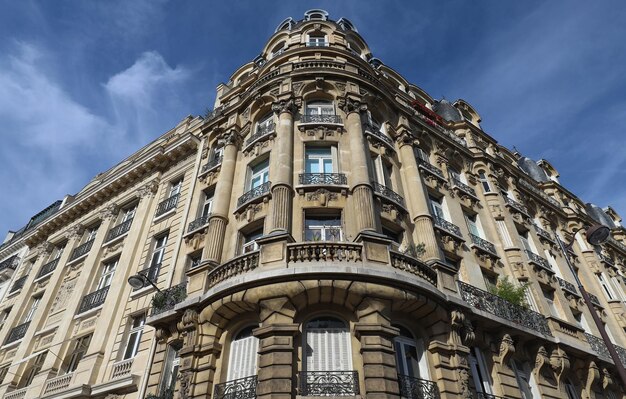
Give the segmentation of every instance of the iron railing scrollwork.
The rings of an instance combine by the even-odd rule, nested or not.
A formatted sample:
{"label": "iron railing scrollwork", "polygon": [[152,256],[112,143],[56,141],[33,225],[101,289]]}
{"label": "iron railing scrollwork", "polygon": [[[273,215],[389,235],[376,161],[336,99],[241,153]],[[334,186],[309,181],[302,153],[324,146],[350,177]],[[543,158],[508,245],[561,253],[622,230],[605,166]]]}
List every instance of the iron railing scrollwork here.
{"label": "iron railing scrollwork", "polygon": [[209,214],[205,215],[203,215],[189,223],[187,232],[189,233],[191,232],[199,229],[207,224],[209,219],[211,216],[210,212]]}
{"label": "iron railing scrollwork", "polygon": [[6,269],[16,270],[14,269],[16,269],[20,259],[18,255],[16,254],[6,259],[0,263],[0,272]]}
{"label": "iron railing scrollwork", "polygon": [[347,178],[345,174],[341,173],[304,173],[299,175],[299,184],[304,185],[347,185]]}
{"label": "iron railing scrollwork", "polygon": [[176,208],[180,195],[181,194],[176,194],[166,199],[158,204],[155,216],[157,217],[162,215]]}
{"label": "iron railing scrollwork", "polygon": [[526,207],[522,204],[518,202],[507,196],[505,196],[505,200],[506,204],[510,206],[512,208],[521,213],[528,215],[528,211]]}
{"label": "iron railing scrollwork", "polygon": [[610,353],[603,340],[589,333],[585,333],[585,337],[592,348],[597,354],[605,357],[610,359],[611,357]]}
{"label": "iron railing scrollwork", "polygon": [[373,187],[374,193],[375,193],[396,203],[405,208],[404,198],[389,188],[377,182],[373,181],[371,183]]}
{"label": "iron railing scrollwork", "polygon": [[152,300],[152,309],[151,316],[159,314],[172,309],[179,303],[186,299],[187,295],[186,287],[186,283],[182,283],[162,291],[155,294]]}
{"label": "iron railing scrollwork", "polygon": [[302,115],[301,119],[301,123],[318,123],[339,124],[344,123],[339,115],[327,114],[323,114],[321,115]]}
{"label": "iron railing scrollwork", "polygon": [[26,275],[17,279],[13,284],[9,292],[9,293],[13,293],[22,289],[28,276]]}
{"label": "iron railing scrollwork", "polygon": [[563,290],[575,295],[579,296],[579,294],[574,284],[571,283],[559,277],[557,277],[560,286]]}
{"label": "iron railing scrollwork", "polygon": [[436,383],[432,381],[404,375],[398,374],[398,382],[400,391],[400,395],[402,398],[413,399],[440,399],[440,393]]}
{"label": "iron railing scrollwork", "polygon": [[255,199],[265,195],[269,193],[271,185],[271,182],[267,182],[262,184],[248,191],[238,198],[237,205],[239,207]]}
{"label": "iron railing scrollwork", "polygon": [[69,261],[72,261],[77,259],[87,254],[90,250],[94,243],[95,239],[91,239],[93,240],[88,241],[81,245],[80,245],[74,249],[70,258]]}
{"label": "iron railing scrollwork", "polygon": [[83,297],[78,313],[82,313],[95,308],[104,304],[109,290],[109,286],[107,286],[91,293]]}
{"label": "iron railing scrollwork", "polygon": [[437,216],[433,216],[434,224],[438,227],[442,229],[459,237],[462,237],[462,234],[460,228],[456,225],[448,221],[441,217]]}
{"label": "iron railing scrollwork", "polygon": [[106,241],[110,241],[121,236],[129,231],[132,224],[133,219],[131,218],[120,224],[110,229],[107,235],[107,237]]}
{"label": "iron railing scrollwork", "polygon": [[37,278],[39,278],[49,274],[53,272],[56,268],[59,262],[59,258],[57,258],[50,262],[49,262],[42,266],[37,275]]}
{"label": "iron railing scrollwork", "polygon": [[560,208],[561,208],[560,204],[553,198],[549,196],[541,190],[535,187],[524,179],[520,179],[519,182],[520,185],[526,188],[542,198],[550,203],[554,206]]}
{"label": "iron railing scrollwork", "polygon": [[418,159],[418,163],[419,167],[420,167],[429,173],[437,177],[442,180],[445,180],[443,173],[440,169],[435,166],[424,160]]}
{"label": "iron railing scrollwork", "polygon": [[207,173],[209,171],[213,169],[222,163],[223,156],[219,156],[209,161],[207,164],[203,165],[202,169],[201,170],[201,174]]}
{"label": "iron railing scrollwork", "polygon": [[276,131],[276,126],[274,121],[269,121],[268,123],[257,126],[255,133],[250,136],[246,141],[244,147],[248,147],[249,146],[260,139],[273,133]]}
{"label": "iron railing scrollwork", "polygon": [[554,238],[552,237],[551,233],[544,229],[536,225],[534,225],[538,235],[552,242],[554,242]]}
{"label": "iron railing scrollwork", "polygon": [[493,254],[497,254],[496,250],[495,245],[488,241],[480,237],[473,234],[470,234],[470,236],[472,243],[481,249],[487,252],[489,252]]}
{"label": "iron railing scrollwork", "polygon": [[380,130],[380,126],[370,123],[366,123],[364,132],[373,136],[387,145],[393,149],[393,140],[382,132]]}
{"label": "iron railing scrollwork", "polygon": [[213,399],[251,399],[256,398],[256,390],[258,382],[258,377],[256,375],[242,378],[215,385]]}
{"label": "iron railing scrollwork", "polygon": [[300,396],[354,396],[360,394],[358,375],[358,371],[305,371],[300,373]]}
{"label": "iron railing scrollwork", "polygon": [[520,325],[529,329],[540,333],[547,336],[552,336],[547,320],[542,314],[512,303],[496,295],[460,281],[458,282],[462,297],[464,301],[475,308],[489,313]]}
{"label": "iron railing scrollwork", "polygon": [[525,251],[530,261],[534,263],[547,270],[552,271],[552,267],[546,259],[531,251],[527,249]]}
{"label": "iron railing scrollwork", "polygon": [[16,341],[22,339],[25,335],[30,323],[30,321],[21,324],[13,328],[8,335],[5,344],[8,344]]}
{"label": "iron railing scrollwork", "polygon": [[460,190],[472,196],[477,198],[477,195],[474,189],[468,185],[455,178],[450,179],[452,180],[453,186],[457,187]]}

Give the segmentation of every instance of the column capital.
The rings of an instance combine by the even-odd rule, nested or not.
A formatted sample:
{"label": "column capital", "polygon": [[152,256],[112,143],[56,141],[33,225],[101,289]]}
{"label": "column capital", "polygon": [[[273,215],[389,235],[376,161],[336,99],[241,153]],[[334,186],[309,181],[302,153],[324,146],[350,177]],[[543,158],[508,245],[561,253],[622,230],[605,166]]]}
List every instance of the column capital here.
{"label": "column capital", "polygon": [[153,197],[156,193],[158,190],[159,180],[160,179],[156,178],[142,186],[138,189],[136,193],[139,198],[149,197]]}
{"label": "column capital", "polygon": [[238,131],[235,130],[235,129],[231,129],[227,131],[222,133],[219,138],[218,141],[225,147],[229,145],[233,145],[237,147],[242,143],[242,138]]}
{"label": "column capital", "polygon": [[367,104],[363,103],[360,98],[355,97],[347,95],[342,99],[339,100],[339,106],[346,114],[363,112],[367,110]]}
{"label": "column capital", "polygon": [[407,145],[411,146],[418,145],[419,141],[414,137],[410,131],[403,129],[402,129],[396,138],[396,142],[397,142],[400,148],[401,148]]}
{"label": "column capital", "polygon": [[100,211],[100,218],[103,220],[107,220],[111,219],[117,215],[119,211],[119,206],[115,203],[111,203],[107,205]]}
{"label": "column capital", "polygon": [[288,113],[294,116],[298,111],[299,107],[301,103],[301,99],[300,101],[294,97],[289,97],[289,98],[277,101],[272,103],[272,108],[271,106],[273,112],[279,115],[283,113]]}

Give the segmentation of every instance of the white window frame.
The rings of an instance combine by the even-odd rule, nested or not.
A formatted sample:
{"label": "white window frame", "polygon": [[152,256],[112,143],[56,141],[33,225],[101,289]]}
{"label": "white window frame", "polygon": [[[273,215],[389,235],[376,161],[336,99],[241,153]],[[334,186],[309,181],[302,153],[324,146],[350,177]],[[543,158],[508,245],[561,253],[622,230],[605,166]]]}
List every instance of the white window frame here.
{"label": "white window frame", "polygon": [[[329,173],[337,173],[336,163],[337,155],[337,146],[305,146],[305,173],[318,173],[322,174]],[[312,161],[313,165],[317,160],[317,166],[321,172],[314,172],[311,170],[309,161]],[[330,161],[331,170],[330,172],[326,172],[326,161]],[[315,154],[314,151],[317,150],[323,150],[328,150],[328,153],[320,154],[322,153]]]}
{"label": "white window frame", "polygon": [[98,284],[96,290],[99,290],[110,286],[116,269],[117,265],[119,259],[115,259],[115,260],[104,263]]}
{"label": "white window frame", "polygon": [[542,294],[548,306],[549,312],[550,310],[551,315],[561,319],[561,315],[555,303],[555,292],[553,291],[543,290],[542,288]]}
{"label": "white window frame", "polygon": [[160,384],[159,390],[160,394],[163,394],[169,390],[174,390],[180,362],[179,350],[174,348],[172,345],[169,345],[164,363],[162,378]]}
{"label": "white window frame", "polygon": [[442,197],[441,199],[429,196],[429,203],[431,212],[433,216],[442,218],[448,222],[447,210],[444,204],[445,199]]}
{"label": "white window frame", "polygon": [[540,399],[541,395],[538,389],[536,381],[533,373],[531,372],[529,364],[520,362],[512,358],[511,363],[511,367],[517,380],[518,386],[522,395],[522,399]]}
{"label": "white window frame", "polygon": [[[305,241],[310,231],[311,232],[315,232],[319,231],[319,239],[313,239],[313,241],[326,241],[339,242],[343,241],[343,228],[340,214],[336,215],[319,215],[311,214],[309,215],[305,215]],[[324,223],[316,224],[308,224],[312,221],[324,221],[326,220],[333,222],[333,224]],[[335,231],[339,231],[339,235],[338,239],[332,239],[336,237]],[[335,220],[338,224],[334,224]]]}
{"label": "white window frame", "polygon": [[168,198],[172,198],[176,195],[180,194],[182,188],[183,178],[181,178],[177,180],[172,182],[170,186],[169,194]]}
{"label": "white window frame", "polygon": [[87,351],[93,334],[90,334],[77,338],[74,342],[73,348],[69,355],[69,359],[66,370],[65,369],[65,374],[69,374],[74,372]]}
{"label": "white window frame", "polygon": [[419,147],[415,147],[414,150],[414,154],[417,161],[422,161],[426,163],[430,164],[430,160],[429,156],[423,149]]}
{"label": "white window frame", "polygon": [[269,127],[274,121],[274,113],[270,113],[265,115],[257,121],[255,132],[257,132],[261,129],[265,127],[269,129]]}
{"label": "white window frame", "polygon": [[336,115],[335,107],[333,101],[327,100],[317,99],[319,100],[312,100],[307,102],[305,108],[306,115],[312,116],[313,115]]}
{"label": "white window frame", "polygon": [[145,323],[146,315],[143,313],[139,315],[131,316],[130,324],[130,328],[127,341],[123,355],[122,360],[130,359],[135,357],[138,352]]}
{"label": "white window frame", "polygon": [[315,33],[311,34],[310,33],[306,35],[306,46],[309,47],[327,47],[329,46],[328,35],[324,34]]}
{"label": "white window frame", "polygon": [[204,192],[203,195],[204,199],[200,208],[200,217],[205,217],[211,214],[212,210],[213,203],[214,197],[214,192],[211,191],[210,193]]}
{"label": "white window frame", "polygon": [[469,362],[470,370],[476,391],[479,393],[484,393],[489,395],[493,394],[490,374],[488,371],[486,360],[480,348],[474,347],[471,351],[469,357]]}
{"label": "white window frame", "polygon": [[[397,372],[402,375],[406,375],[413,378],[430,379],[430,375],[423,338],[416,339],[412,337],[401,336],[394,337],[394,347],[396,354]],[[414,349],[417,359],[413,359],[417,364],[417,366],[409,364],[411,351],[411,347]],[[410,369],[412,369],[414,375],[408,375]]]}
{"label": "white window frame", "polygon": [[148,267],[149,272],[147,277],[155,283],[158,276],[159,272],[162,266],[165,250],[167,246],[169,233],[166,233],[161,235],[153,237],[153,246]]}
{"label": "white window frame", "polygon": [[385,162],[382,155],[377,154],[373,159],[374,168],[375,174],[374,179],[380,184],[388,188],[392,188],[392,181],[391,176],[393,172],[393,166]]}
{"label": "white window frame", "polygon": [[257,374],[257,366],[259,339],[251,334],[244,337],[239,336],[244,332],[246,332],[251,328],[248,327],[239,332],[231,342],[229,354],[227,377],[227,381],[229,381],[252,376]]}
{"label": "white window frame", "polygon": [[134,219],[135,213],[136,215],[137,206],[136,204],[123,210],[123,215],[120,223],[124,223],[130,220]]}
{"label": "white window frame", "polygon": [[493,192],[493,190],[486,174],[486,172],[481,170],[478,173],[479,180],[482,186],[484,194],[485,193],[489,193]]}
{"label": "white window frame", "polygon": [[100,226],[98,225],[99,226],[92,227],[88,229],[85,235],[85,239],[84,243],[86,243],[95,240],[96,236],[97,233]]}
{"label": "white window frame", "polygon": [[258,250],[259,246],[256,240],[263,236],[263,229],[261,228],[251,232],[247,234],[242,234],[242,252],[243,254]]}
{"label": "white window frame", "polygon": [[249,167],[249,180],[247,185],[247,189],[251,190],[264,184],[269,181],[269,159],[266,159],[254,165]]}
{"label": "white window frame", "polygon": [[42,295],[36,295],[38,296],[33,296],[32,299],[31,305],[23,320],[23,323],[30,322],[33,318],[36,311],[41,301],[42,297]]}
{"label": "white window frame", "polygon": [[606,274],[602,272],[596,275],[599,282],[607,299],[610,301],[614,301],[617,297],[609,279],[607,279]]}
{"label": "white window frame", "polygon": [[[470,214],[465,214],[466,223],[468,230],[470,234],[473,234],[480,238],[485,239],[484,234],[481,223],[480,224],[480,219],[478,214],[468,215]],[[471,219],[473,218],[474,220]]]}
{"label": "white window frame", "polygon": [[[304,340],[303,345],[303,357],[305,357],[303,364],[305,371],[353,371],[351,343],[350,331],[345,321],[332,317],[319,317],[306,322],[303,336]],[[328,318],[333,320],[342,322],[345,327],[324,327],[322,326],[316,327],[310,325]]]}

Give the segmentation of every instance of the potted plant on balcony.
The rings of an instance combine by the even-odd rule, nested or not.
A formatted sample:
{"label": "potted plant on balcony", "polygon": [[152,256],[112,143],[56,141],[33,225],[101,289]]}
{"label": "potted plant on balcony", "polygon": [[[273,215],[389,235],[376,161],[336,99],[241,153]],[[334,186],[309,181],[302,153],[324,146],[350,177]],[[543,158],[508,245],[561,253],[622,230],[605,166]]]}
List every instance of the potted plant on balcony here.
{"label": "potted plant on balcony", "polygon": [[489,292],[515,305],[527,308],[528,304],[526,300],[526,290],[530,284],[529,282],[523,283],[517,287],[513,282],[509,281],[508,276],[498,279],[497,285],[489,287]]}

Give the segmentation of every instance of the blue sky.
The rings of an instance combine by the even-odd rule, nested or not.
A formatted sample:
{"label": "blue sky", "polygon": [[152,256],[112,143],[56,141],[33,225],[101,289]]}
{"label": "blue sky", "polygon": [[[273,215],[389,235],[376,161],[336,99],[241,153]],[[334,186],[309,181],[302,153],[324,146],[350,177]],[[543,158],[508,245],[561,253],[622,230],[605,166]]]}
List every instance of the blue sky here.
{"label": "blue sky", "polygon": [[482,128],[504,145],[535,159],[546,158],[560,171],[562,184],[586,201],[612,206],[626,218],[626,4],[622,1],[451,1],[429,2],[387,1],[232,1],[228,2],[184,1],[0,1],[0,185],[0,235],[24,225],[32,215],[66,194],[78,192],[96,173],[106,170],[189,115],[200,115],[213,104],[216,84],[227,81],[234,69],[254,58],[277,26],[285,17],[301,18],[305,10],[316,7],[328,10],[332,19],[346,17],[354,23],[376,57],[437,98],[466,99],[483,116]]}

